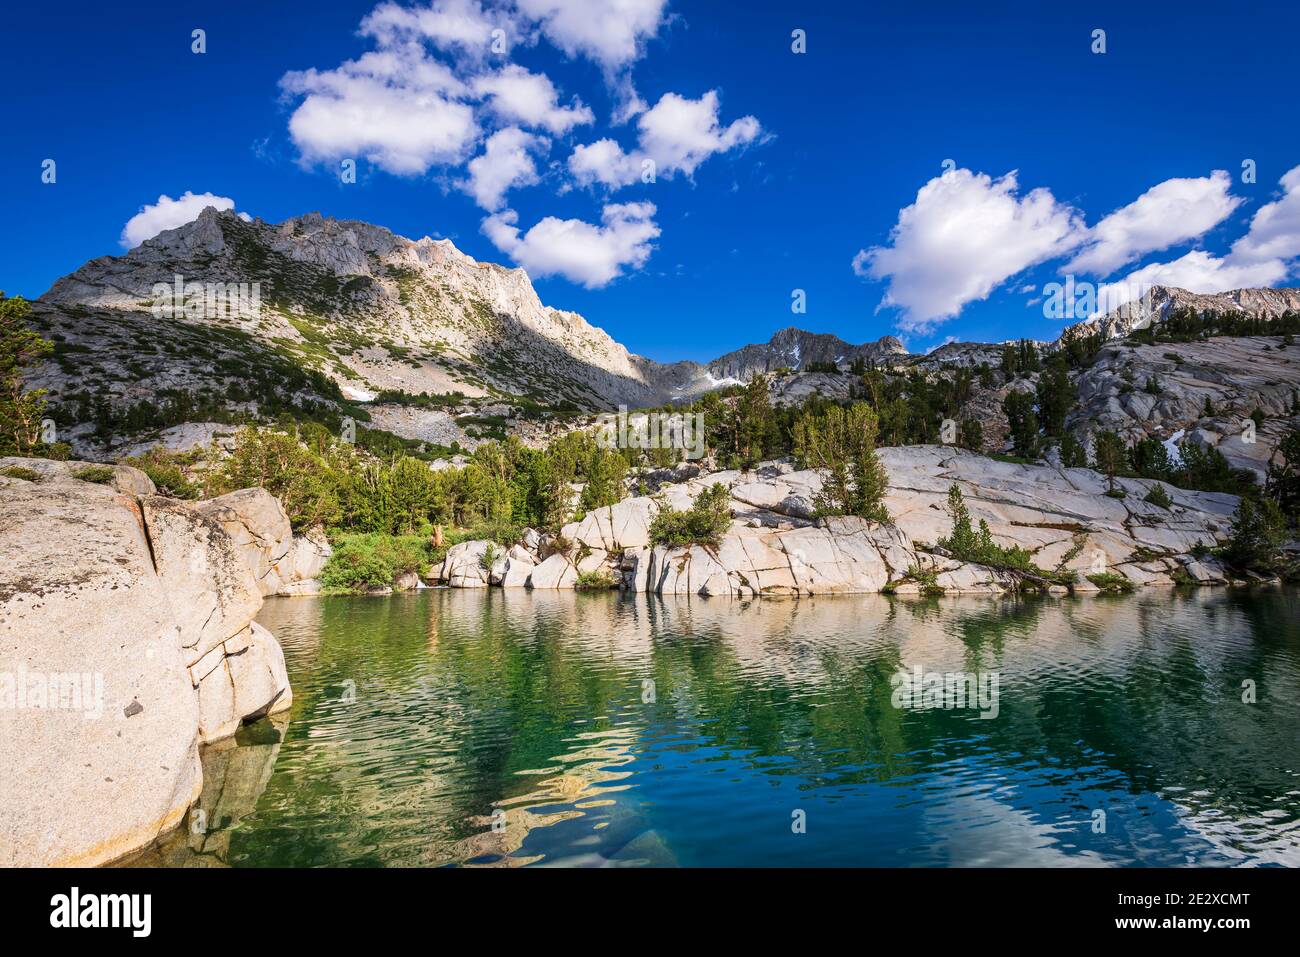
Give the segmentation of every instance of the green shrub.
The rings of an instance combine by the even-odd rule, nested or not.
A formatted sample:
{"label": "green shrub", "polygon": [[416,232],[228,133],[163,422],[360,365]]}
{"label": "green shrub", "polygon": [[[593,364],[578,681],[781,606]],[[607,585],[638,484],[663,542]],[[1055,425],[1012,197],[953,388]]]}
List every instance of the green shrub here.
{"label": "green shrub", "polygon": [[1079,468],[1088,466],[1086,447],[1071,433],[1067,432],[1062,435],[1059,449],[1061,465],[1065,468]]}
{"label": "green shrub", "polygon": [[602,568],[584,572],[579,572],[576,579],[575,588],[579,590],[605,590],[616,588],[619,583],[612,573],[606,569]]}
{"label": "green shrub", "polygon": [[231,456],[224,460],[215,477],[218,493],[253,487],[265,488],[279,499],[295,528],[306,528],[316,524],[333,525],[342,515],[339,492],[339,478],[322,457],[301,443],[296,435],[250,428],[239,431]]}
{"label": "green shrub", "polygon": [[1110,572],[1104,572],[1087,575],[1088,580],[1104,592],[1113,593],[1126,593],[1134,590],[1134,583],[1129,579],[1121,574]]}
{"label": "green shrub", "polygon": [[654,544],[668,546],[684,546],[694,544],[716,544],[730,527],[731,521],[729,489],[723,484],[713,484],[700,491],[689,510],[678,510],[668,507],[662,503],[652,520],[650,528],[650,538]]}
{"label": "green shrub", "polygon": [[1242,498],[1234,515],[1230,538],[1220,550],[1220,556],[1233,567],[1263,574],[1277,573],[1281,564],[1281,548],[1287,537],[1286,522],[1279,506],[1271,499],[1257,500],[1248,496]]}
{"label": "green shrub", "polygon": [[180,453],[171,451],[161,446],[154,446],[141,455],[123,459],[122,464],[136,468],[145,473],[153,482],[160,494],[182,499],[197,499],[203,495],[200,483],[190,477],[189,470],[203,459],[202,448]]}
{"label": "green shrub", "polygon": [[40,473],[28,468],[20,466],[8,466],[10,467],[0,468],[0,475],[11,478],[31,482],[38,482],[42,481],[43,477]]}
{"label": "green shrub", "polygon": [[399,575],[409,572],[421,572],[427,569],[431,561],[430,544],[427,538],[421,535],[394,536],[377,533],[341,534],[332,541],[333,552],[321,574],[321,584],[326,590],[346,592],[364,590],[368,588],[391,586]]}
{"label": "green shrub", "polygon": [[945,594],[945,589],[937,583],[937,571],[933,569],[924,569],[914,565],[908,568],[905,579],[918,583],[921,595],[927,597],[937,597]]}
{"label": "green shrub", "polygon": [[1168,493],[1162,484],[1155,484],[1143,500],[1148,503],[1167,510],[1171,508],[1173,503]]}
{"label": "green shrub", "polygon": [[949,536],[938,541],[937,545],[951,553],[958,560],[992,567],[1031,571],[1035,570],[1028,552],[1018,546],[1006,547],[997,545],[993,540],[987,522],[981,519],[978,531],[973,528],[970,515],[959,486],[954,483],[950,487],[947,506],[953,525]]}
{"label": "green shrub", "polygon": [[1020,546],[1001,546],[994,542],[987,522],[981,518],[978,530],[974,528],[959,486],[954,483],[949,490],[947,508],[954,524],[948,538],[940,539],[936,544],[959,560],[1046,581],[1055,584],[1070,584],[1074,577],[1072,572],[1044,570],[1033,563],[1031,553]]}
{"label": "green shrub", "polygon": [[833,406],[820,413],[805,411],[793,425],[793,446],[797,460],[803,465],[818,470],[823,486],[813,499],[817,515],[854,515],[882,523],[890,521],[884,502],[888,478],[876,454],[879,418],[875,410],[865,402],[854,402],[846,408]]}
{"label": "green shrub", "polygon": [[41,448],[41,421],[45,413],[45,389],[25,390],[24,373],[33,368],[53,350],[52,343],[42,338],[27,325],[31,305],[21,297],[8,298],[0,291],[0,455],[33,455]]}
{"label": "green shrub", "polygon": [[493,542],[500,545],[508,546],[518,542],[524,532],[522,527],[504,519],[486,519],[470,527],[463,540],[484,540]]}
{"label": "green shrub", "polygon": [[112,481],[114,477],[114,470],[111,466],[99,465],[88,465],[72,471],[72,477],[80,481],[99,484],[106,484]]}

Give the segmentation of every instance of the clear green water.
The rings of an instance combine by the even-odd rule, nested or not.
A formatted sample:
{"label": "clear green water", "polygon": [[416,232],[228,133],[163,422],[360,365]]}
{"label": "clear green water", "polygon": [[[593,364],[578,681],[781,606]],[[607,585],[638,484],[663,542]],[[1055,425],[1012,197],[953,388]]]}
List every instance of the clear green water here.
{"label": "clear green water", "polygon": [[[1167,865],[1300,864],[1300,595],[1296,591],[1160,593],[1123,598],[907,601],[871,596],[751,602],[495,590],[431,590],[388,598],[274,599],[258,617],[284,645],[296,700],[286,722],[259,722],[205,755],[204,830],[179,832],[140,862],[233,865]],[[891,680],[900,668],[999,675],[998,716],[981,719],[979,710],[896,708]],[[1256,702],[1243,702],[1243,681],[1254,681]]]}

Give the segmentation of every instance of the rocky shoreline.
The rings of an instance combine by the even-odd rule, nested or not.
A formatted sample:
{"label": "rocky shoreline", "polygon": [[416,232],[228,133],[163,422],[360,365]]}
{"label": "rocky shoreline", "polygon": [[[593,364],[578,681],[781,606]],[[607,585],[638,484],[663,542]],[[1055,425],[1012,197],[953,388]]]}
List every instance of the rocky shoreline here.
{"label": "rocky shoreline", "polygon": [[[1014,574],[948,557],[935,545],[951,531],[944,504],[951,485],[960,486],[974,521],[986,520],[996,542],[1025,548],[1041,568],[1076,574],[1075,591],[1098,591],[1088,575],[1118,575],[1135,586],[1228,583],[1227,569],[1203,551],[1227,538],[1238,497],[1228,494],[1186,491],[1154,480],[1117,478],[1111,494],[1105,477],[1089,469],[1008,463],[947,446],[912,446],[878,451],[890,480],[885,502],[893,521],[883,525],[852,517],[815,518],[813,501],[821,482],[815,471],[798,471],[788,462],[765,463],[752,470],[700,474],[694,465],[685,467],[658,486],[659,501],[683,509],[707,486],[724,483],[731,497],[732,526],[716,545],[656,546],[650,541],[650,525],[658,505],[654,496],[636,496],[591,513],[550,537],[531,530],[507,550],[482,540],[455,544],[431,578],[452,587],[528,587],[547,590],[578,587],[580,575],[606,572],[613,581],[634,592],[741,597],[889,592],[903,594],[921,591],[915,571],[934,578],[934,586],[955,594],[1002,594],[1018,586]],[[1168,509],[1144,500],[1156,484],[1170,496]]]}
{"label": "rocky shoreline", "polygon": [[0,463],[0,667],[0,866],[88,866],[106,863],[141,849],[180,823],[203,789],[198,746],[230,737],[244,721],[287,710],[293,702],[282,651],[274,637],[253,620],[267,595],[304,590],[326,557],[317,543],[294,536],[279,501],[262,489],[249,489],[197,504],[159,496],[146,474],[124,466],[9,458]]}

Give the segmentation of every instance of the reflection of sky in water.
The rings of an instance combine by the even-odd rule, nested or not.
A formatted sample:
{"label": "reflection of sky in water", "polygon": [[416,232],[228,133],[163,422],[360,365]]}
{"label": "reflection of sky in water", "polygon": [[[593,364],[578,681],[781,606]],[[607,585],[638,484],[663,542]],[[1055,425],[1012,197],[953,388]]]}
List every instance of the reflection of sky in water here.
{"label": "reflection of sky in water", "polygon": [[[207,759],[245,805],[211,845],[226,864],[578,865],[1155,865],[1264,863],[1300,864],[1300,598],[1291,591],[1247,595],[1218,592],[1024,602],[954,599],[915,603],[872,596],[750,602],[436,590],[386,599],[270,600],[259,617],[284,643],[296,701],[270,772],[250,783],[232,779],[242,765]],[[917,666],[929,671],[996,671],[1000,676],[1000,714],[987,722],[974,711],[901,711],[890,704],[892,674]],[[1257,682],[1259,703],[1241,703],[1242,680]],[[791,832],[794,811],[806,813],[806,833]],[[1105,833],[1093,833],[1096,810],[1105,811]]]}

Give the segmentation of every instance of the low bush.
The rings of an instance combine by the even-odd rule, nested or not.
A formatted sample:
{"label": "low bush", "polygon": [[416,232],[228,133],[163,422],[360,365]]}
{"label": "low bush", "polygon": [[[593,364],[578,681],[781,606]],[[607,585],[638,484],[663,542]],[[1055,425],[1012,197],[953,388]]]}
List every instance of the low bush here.
{"label": "low bush", "polygon": [[1135,587],[1133,582],[1121,574],[1110,572],[1104,572],[1087,575],[1087,579],[1103,592],[1116,593],[1125,593],[1133,591]]}
{"label": "low bush", "polygon": [[72,471],[72,477],[80,481],[99,484],[106,484],[112,481],[114,476],[114,470],[111,466],[99,465],[87,465]]}
{"label": "low bush", "polygon": [[1234,568],[1266,575],[1279,573],[1283,566],[1281,547],[1287,539],[1287,527],[1284,515],[1276,502],[1270,499],[1255,499],[1248,496],[1242,498],[1233,517],[1232,530],[1228,539],[1218,551],[1219,556]]}
{"label": "low bush", "polygon": [[369,588],[391,586],[397,577],[408,572],[423,572],[431,563],[430,543],[427,537],[420,535],[395,536],[378,533],[340,534],[332,540],[333,552],[321,574],[321,584],[327,591],[348,592],[365,590]]}
{"label": "low bush", "polygon": [[579,590],[606,590],[618,587],[618,581],[610,571],[602,568],[584,572],[579,572],[576,579],[575,588]]}
{"label": "low bush", "polygon": [[937,581],[937,572],[933,569],[923,569],[915,565],[909,567],[906,574],[906,579],[918,583],[921,596],[932,597],[945,595],[945,590]]}
{"label": "low bush", "polygon": [[0,476],[31,482],[38,482],[42,481],[42,475],[34,470],[20,466],[8,466],[10,467],[0,468]]}
{"label": "low bush", "polygon": [[191,477],[190,470],[203,461],[203,449],[197,449],[181,453],[171,451],[161,446],[154,446],[142,455],[123,459],[122,464],[137,468],[148,476],[161,494],[177,498],[190,500],[202,497],[202,489],[199,482]]}
{"label": "low bush", "polygon": [[1168,493],[1163,485],[1159,484],[1155,484],[1143,500],[1148,503],[1167,510],[1171,508],[1173,503]]}

